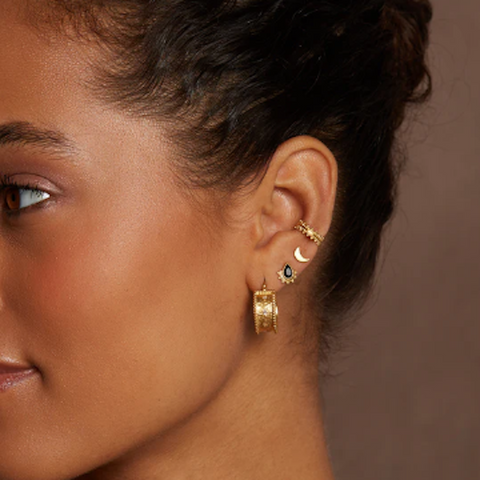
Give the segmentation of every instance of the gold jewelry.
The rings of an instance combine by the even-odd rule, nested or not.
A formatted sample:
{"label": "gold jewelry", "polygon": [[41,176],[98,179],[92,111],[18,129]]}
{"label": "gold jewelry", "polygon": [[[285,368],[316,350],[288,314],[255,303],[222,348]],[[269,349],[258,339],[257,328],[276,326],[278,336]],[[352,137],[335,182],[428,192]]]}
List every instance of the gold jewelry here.
{"label": "gold jewelry", "polygon": [[297,261],[301,263],[306,263],[310,261],[311,260],[306,258],[301,254],[300,247],[297,247],[297,248],[294,253],[294,256]]}
{"label": "gold jewelry", "polygon": [[321,243],[325,240],[325,237],[319,234],[311,227],[302,220],[298,221],[300,222],[293,228],[299,231],[313,241],[320,247]]}
{"label": "gold jewelry", "polygon": [[256,333],[273,331],[277,334],[277,329],[278,307],[276,303],[276,295],[275,290],[268,290],[265,281],[264,282],[261,290],[255,292],[253,298],[253,311]]}
{"label": "gold jewelry", "polygon": [[295,280],[297,276],[297,272],[287,263],[283,266],[283,270],[278,271],[277,274],[279,279],[282,283],[287,284],[294,283]]}

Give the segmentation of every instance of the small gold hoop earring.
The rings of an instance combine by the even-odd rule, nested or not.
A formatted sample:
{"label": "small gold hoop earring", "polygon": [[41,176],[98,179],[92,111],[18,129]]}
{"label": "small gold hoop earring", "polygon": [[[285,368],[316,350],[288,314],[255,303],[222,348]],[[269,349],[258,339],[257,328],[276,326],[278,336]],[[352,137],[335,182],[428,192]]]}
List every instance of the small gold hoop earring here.
{"label": "small gold hoop earring", "polygon": [[265,280],[261,290],[254,292],[253,301],[253,312],[255,324],[255,330],[257,335],[263,332],[269,332],[273,330],[277,334],[278,307],[276,301],[276,294],[275,290],[267,289]]}

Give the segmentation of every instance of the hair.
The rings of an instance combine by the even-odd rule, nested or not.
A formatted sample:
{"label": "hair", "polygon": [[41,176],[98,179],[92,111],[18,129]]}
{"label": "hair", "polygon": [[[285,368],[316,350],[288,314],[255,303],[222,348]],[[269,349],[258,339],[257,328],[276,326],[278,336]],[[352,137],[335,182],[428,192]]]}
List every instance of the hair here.
{"label": "hair", "polygon": [[322,247],[323,261],[311,287],[308,301],[316,326],[321,354],[324,359],[346,319],[364,304],[371,289],[381,245],[381,233],[396,207],[398,177],[406,161],[396,147],[396,132],[404,120],[407,105],[423,103],[431,94],[431,78],[425,60],[432,9],[428,0],[70,0],[53,0],[55,16],[96,35],[108,54],[108,60],[96,68],[96,91],[103,99],[131,113],[166,121],[174,125],[170,133],[183,152],[181,162],[176,162],[182,180],[192,188],[210,188],[228,195],[257,180],[266,169],[273,154],[280,144],[294,136],[311,135],[325,143],[337,158],[339,171],[337,196],[331,228]]}

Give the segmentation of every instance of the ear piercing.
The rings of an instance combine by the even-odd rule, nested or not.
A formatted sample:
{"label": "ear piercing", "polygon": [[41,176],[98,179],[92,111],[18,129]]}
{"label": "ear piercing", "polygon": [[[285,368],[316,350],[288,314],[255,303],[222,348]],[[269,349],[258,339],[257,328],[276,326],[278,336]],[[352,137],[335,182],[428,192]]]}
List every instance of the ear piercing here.
{"label": "ear piercing", "polygon": [[307,236],[310,240],[314,241],[319,247],[321,244],[325,239],[325,237],[316,232],[316,231],[302,220],[298,221],[300,222],[293,228],[299,231],[303,234]]}
{"label": "ear piercing", "polygon": [[300,263],[306,263],[310,261],[311,260],[304,257],[303,256],[300,251],[300,247],[297,247],[297,248],[294,253],[294,256],[296,260]]}
{"label": "ear piercing", "polygon": [[269,332],[273,330],[277,334],[277,327],[278,307],[276,303],[276,294],[274,290],[269,290],[268,291],[265,280],[261,290],[255,292],[253,298],[253,311],[255,326],[255,330],[257,335],[263,332]]}
{"label": "ear piercing", "polygon": [[[300,220],[298,224],[293,228],[299,231],[313,241],[318,245],[319,245],[324,241],[325,237],[324,237],[313,230],[313,228],[311,227],[302,220]],[[280,281],[285,284],[290,284],[294,282],[297,277],[297,272],[287,263],[283,266],[283,270],[278,271],[277,274]],[[294,252],[294,258],[300,263],[307,263],[311,260],[305,257],[301,254],[300,247],[298,246]]]}
{"label": "ear piercing", "polygon": [[297,276],[297,272],[287,263],[283,266],[283,270],[278,271],[277,274],[279,279],[282,283],[287,284],[294,283],[295,280]]}
{"label": "ear piercing", "polygon": [[[265,278],[261,289],[253,293],[253,313],[256,333],[267,332],[273,331],[277,334],[278,308],[276,301],[276,294],[275,290],[267,289]],[[299,231],[320,246],[325,239],[325,237],[319,234],[302,220],[293,228]],[[297,277],[297,272],[286,262],[283,269],[277,272],[278,277],[282,283],[287,284],[293,283]],[[294,258],[300,263],[306,263],[311,260],[306,258],[301,254],[300,247],[297,247],[294,253]]]}

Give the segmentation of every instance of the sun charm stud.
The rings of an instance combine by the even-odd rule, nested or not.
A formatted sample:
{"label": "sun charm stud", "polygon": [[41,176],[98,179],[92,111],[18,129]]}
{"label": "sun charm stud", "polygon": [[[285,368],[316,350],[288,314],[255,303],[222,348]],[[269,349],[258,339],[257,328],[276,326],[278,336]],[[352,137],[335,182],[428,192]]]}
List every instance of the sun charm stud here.
{"label": "sun charm stud", "polygon": [[277,274],[280,281],[285,284],[289,284],[294,283],[295,280],[297,276],[297,272],[287,263],[283,266],[283,270],[278,271]]}

